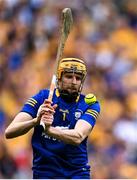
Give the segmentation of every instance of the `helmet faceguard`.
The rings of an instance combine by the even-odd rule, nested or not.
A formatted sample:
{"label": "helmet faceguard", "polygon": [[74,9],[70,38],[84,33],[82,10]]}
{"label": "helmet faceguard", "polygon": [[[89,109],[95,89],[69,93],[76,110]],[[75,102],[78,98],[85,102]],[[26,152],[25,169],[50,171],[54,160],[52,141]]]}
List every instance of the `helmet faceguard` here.
{"label": "helmet faceguard", "polygon": [[[85,64],[83,60],[76,58],[65,58],[61,60],[58,66],[57,73],[57,87],[59,90],[60,94],[65,94],[65,97],[68,97],[69,101],[71,99],[71,95],[73,99],[76,99],[79,94],[81,93],[84,81],[87,73],[87,69]],[[64,90],[60,89],[59,86],[59,81],[61,80],[63,73],[65,73],[66,72],[71,72],[69,73],[73,72],[71,73],[81,74],[81,82],[78,92],[72,93],[71,94],[66,91],[64,93]]]}

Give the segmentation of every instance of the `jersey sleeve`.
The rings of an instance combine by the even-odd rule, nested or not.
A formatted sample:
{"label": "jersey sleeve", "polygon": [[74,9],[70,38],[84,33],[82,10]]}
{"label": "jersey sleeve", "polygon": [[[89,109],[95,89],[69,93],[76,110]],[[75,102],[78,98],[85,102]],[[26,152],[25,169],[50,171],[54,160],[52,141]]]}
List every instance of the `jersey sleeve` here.
{"label": "jersey sleeve", "polygon": [[22,109],[21,108],[21,112],[25,112],[29,114],[34,118],[36,117],[37,113],[38,110],[40,106],[44,101],[44,100],[48,98],[48,91],[45,91],[41,90],[40,92],[35,95],[29,98],[25,103]]}
{"label": "jersey sleeve", "polygon": [[94,127],[95,123],[96,123],[96,119],[97,119],[100,112],[100,105],[97,101],[96,103],[91,105],[87,108],[85,112],[80,118],[80,119],[84,120],[90,124],[90,125]]}

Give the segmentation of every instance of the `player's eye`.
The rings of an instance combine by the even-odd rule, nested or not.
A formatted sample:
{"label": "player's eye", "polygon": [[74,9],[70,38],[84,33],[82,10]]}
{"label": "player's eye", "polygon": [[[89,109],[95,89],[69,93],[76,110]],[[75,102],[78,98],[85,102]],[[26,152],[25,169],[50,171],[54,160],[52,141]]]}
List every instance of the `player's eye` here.
{"label": "player's eye", "polygon": [[73,75],[67,75],[66,78],[71,79],[73,78]]}
{"label": "player's eye", "polygon": [[76,80],[79,81],[83,78],[80,76],[76,76]]}

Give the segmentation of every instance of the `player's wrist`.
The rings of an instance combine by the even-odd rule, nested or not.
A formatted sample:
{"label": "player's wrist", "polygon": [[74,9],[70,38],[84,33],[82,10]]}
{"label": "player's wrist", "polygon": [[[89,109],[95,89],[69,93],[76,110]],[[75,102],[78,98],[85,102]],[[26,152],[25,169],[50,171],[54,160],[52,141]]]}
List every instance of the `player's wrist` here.
{"label": "player's wrist", "polygon": [[34,127],[40,124],[40,122],[38,118],[39,117],[37,117],[33,119],[34,125]]}

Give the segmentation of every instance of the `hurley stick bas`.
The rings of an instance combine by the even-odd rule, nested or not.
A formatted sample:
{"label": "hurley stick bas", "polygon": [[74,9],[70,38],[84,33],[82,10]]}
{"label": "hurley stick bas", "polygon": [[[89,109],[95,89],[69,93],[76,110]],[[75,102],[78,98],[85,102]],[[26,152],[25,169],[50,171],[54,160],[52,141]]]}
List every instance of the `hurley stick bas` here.
{"label": "hurley stick bas", "polygon": [[62,11],[62,15],[61,13],[62,19],[61,30],[60,35],[60,39],[57,51],[56,61],[55,65],[55,69],[54,74],[53,74],[51,83],[50,88],[48,99],[51,101],[52,101],[52,99],[55,87],[56,87],[56,75],[59,63],[62,58],[63,54],[66,41],[71,30],[73,24],[73,20],[72,13],[70,8],[64,8]]}
{"label": "hurley stick bas", "polygon": [[[56,59],[55,66],[54,74],[53,74],[51,82],[50,87],[49,93],[48,100],[52,101],[54,90],[56,86],[56,77],[57,71],[60,61],[62,58],[65,45],[66,41],[71,30],[73,24],[73,20],[72,13],[70,8],[66,8],[62,10],[61,18],[62,22],[60,32],[60,38],[58,46]],[[41,121],[40,120],[40,125],[42,125],[45,130],[45,124]]]}

